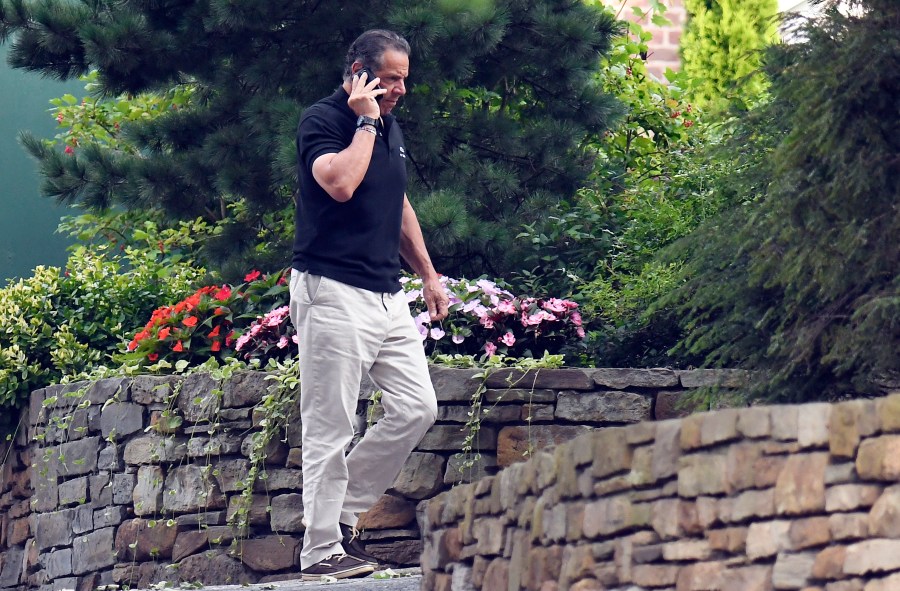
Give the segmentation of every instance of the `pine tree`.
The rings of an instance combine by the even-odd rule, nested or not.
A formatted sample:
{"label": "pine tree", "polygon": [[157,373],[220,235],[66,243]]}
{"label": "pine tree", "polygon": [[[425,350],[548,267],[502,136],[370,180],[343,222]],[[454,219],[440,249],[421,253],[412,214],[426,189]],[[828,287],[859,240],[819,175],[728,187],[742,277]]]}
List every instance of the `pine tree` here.
{"label": "pine tree", "polygon": [[761,50],[777,39],[777,23],[775,17],[778,7],[777,0],[685,0],[685,7],[689,16],[685,31],[681,39],[681,50],[683,70],[694,83],[691,89],[692,99],[699,107],[717,109],[732,96],[756,96],[764,87],[764,78],[760,72]]}
{"label": "pine tree", "polygon": [[[105,96],[163,90],[186,81],[199,87],[191,106],[125,130],[137,155],[86,145],[71,158],[32,139],[25,144],[40,161],[48,197],[100,209],[120,204],[132,209],[161,210],[176,218],[205,217],[221,226],[221,235],[207,246],[207,255],[235,274],[251,265],[289,264],[292,200],[296,184],[294,134],[301,109],[332,92],[340,82],[345,49],[365,28],[393,27],[412,43],[410,92],[397,114],[404,128],[412,163],[410,197],[416,205],[438,267],[445,273],[506,273],[520,259],[512,242],[522,224],[540,218],[544,204],[570,198],[590,171],[591,158],[582,148],[583,138],[602,132],[617,109],[615,101],[597,90],[590,78],[617,25],[608,12],[567,0],[469,0],[321,2],[317,1],[249,0],[238,3],[227,0],[89,0],[31,3],[20,0],[0,0],[0,40],[12,38],[11,65],[64,80],[98,68],[100,86]],[[259,245],[262,236],[281,235],[281,240]]]}
{"label": "pine tree", "polygon": [[757,395],[780,400],[806,400],[852,394],[877,394],[900,384],[900,250],[896,244],[900,229],[900,159],[900,109],[895,98],[900,92],[900,6],[893,0],[860,0],[845,14],[832,4],[821,19],[804,26],[805,42],[775,46],[768,57],[773,103],[755,116],[762,122],[753,136],[760,142],[747,147],[767,155],[759,168],[770,174],[766,183],[759,183],[758,168],[737,181],[745,189],[743,201],[680,246],[691,255],[688,278],[674,301],[688,337],[679,346],[683,353],[704,355],[709,365],[757,369],[763,378]]}

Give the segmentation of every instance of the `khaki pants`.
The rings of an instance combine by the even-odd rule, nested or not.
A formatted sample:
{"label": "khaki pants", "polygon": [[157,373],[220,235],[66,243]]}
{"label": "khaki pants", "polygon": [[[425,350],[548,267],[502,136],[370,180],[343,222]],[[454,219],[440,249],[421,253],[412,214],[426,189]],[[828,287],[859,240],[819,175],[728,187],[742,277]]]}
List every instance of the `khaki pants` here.
{"label": "khaki pants", "polygon": [[[291,318],[299,336],[300,403],[302,444],[303,502],[306,529],[300,558],[301,568],[306,568],[333,554],[343,552],[338,521],[355,526],[358,513],[367,511],[393,483],[410,453],[437,418],[437,405],[420,336],[416,329],[403,290],[393,294],[379,293],[353,287],[331,279],[293,270],[290,283]],[[365,372],[381,391],[384,416],[364,436],[347,456],[346,450],[354,434],[353,426],[361,380]]]}

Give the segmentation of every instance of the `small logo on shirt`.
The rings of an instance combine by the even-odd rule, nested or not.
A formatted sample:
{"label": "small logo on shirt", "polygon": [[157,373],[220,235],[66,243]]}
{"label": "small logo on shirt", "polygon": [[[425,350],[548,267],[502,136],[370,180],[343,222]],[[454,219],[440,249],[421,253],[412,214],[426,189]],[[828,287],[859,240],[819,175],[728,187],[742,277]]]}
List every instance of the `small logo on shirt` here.
{"label": "small logo on shirt", "polygon": [[400,146],[399,149],[399,153],[400,157],[405,158],[407,157],[406,154],[405,148],[402,146]]}

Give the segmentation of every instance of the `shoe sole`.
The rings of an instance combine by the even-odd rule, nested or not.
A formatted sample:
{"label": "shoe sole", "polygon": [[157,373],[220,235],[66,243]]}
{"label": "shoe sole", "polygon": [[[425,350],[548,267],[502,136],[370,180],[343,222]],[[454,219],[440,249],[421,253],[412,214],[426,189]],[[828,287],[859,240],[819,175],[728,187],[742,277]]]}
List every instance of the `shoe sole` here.
{"label": "shoe sole", "polygon": [[322,577],[332,577],[336,579],[340,579],[357,577],[367,575],[375,572],[375,567],[369,564],[348,568],[338,572],[315,574],[303,574],[301,571],[301,581],[317,581],[322,579]]}

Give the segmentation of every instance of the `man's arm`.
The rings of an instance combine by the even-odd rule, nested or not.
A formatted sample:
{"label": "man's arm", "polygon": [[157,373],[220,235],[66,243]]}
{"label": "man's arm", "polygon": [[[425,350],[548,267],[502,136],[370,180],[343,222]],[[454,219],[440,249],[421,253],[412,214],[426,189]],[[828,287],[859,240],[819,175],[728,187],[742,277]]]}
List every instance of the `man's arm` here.
{"label": "man's arm", "polygon": [[415,213],[406,195],[404,195],[400,247],[400,254],[420,277],[423,282],[423,295],[432,321],[439,321],[447,316],[449,300],[440,282],[439,277],[433,266],[425,244],[423,235]]}
{"label": "man's arm", "polygon": [[312,166],[313,176],[318,184],[334,199],[339,202],[345,202],[352,198],[355,191],[361,183],[369,166],[375,138],[373,134],[358,130],[354,135],[351,144],[341,152],[324,154],[316,158]]}
{"label": "man's arm", "polygon": [[[336,201],[345,202],[352,198],[355,191],[361,183],[369,166],[376,135],[366,130],[357,130],[349,146],[340,152],[324,154],[316,158],[312,165],[312,174],[318,184]],[[348,104],[357,115],[367,115],[375,119],[379,117],[378,105],[374,97],[386,91],[376,88],[379,79],[375,78],[371,81],[364,80],[366,73],[361,76],[351,76],[351,89],[349,93]]]}

